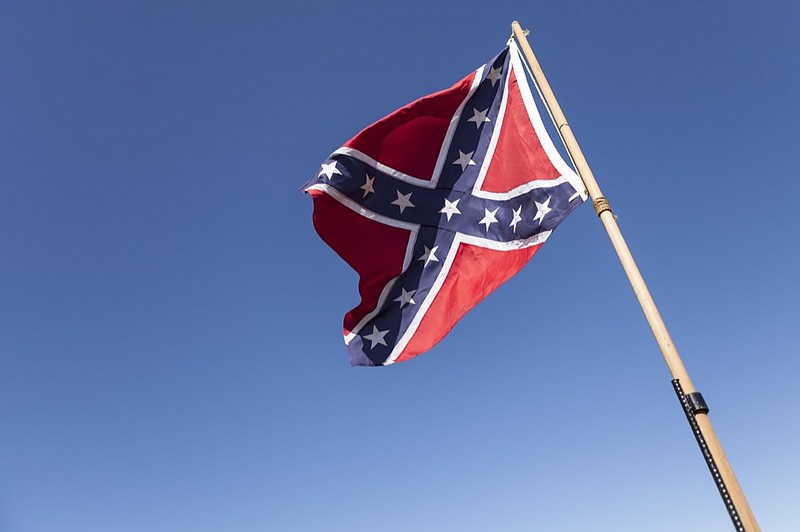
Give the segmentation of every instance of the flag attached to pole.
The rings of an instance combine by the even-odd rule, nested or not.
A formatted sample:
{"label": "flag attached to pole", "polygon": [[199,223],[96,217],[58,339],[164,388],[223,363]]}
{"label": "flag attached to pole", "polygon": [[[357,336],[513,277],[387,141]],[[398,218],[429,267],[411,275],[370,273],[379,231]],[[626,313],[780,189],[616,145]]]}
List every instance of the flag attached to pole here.
{"label": "flag attached to pole", "polygon": [[352,365],[386,365],[414,357],[436,345],[465,313],[518,271],[530,260],[559,223],[586,198],[582,181],[562,159],[546,131],[536,107],[516,44],[512,41],[496,57],[448,89],[417,100],[364,129],[327,159],[318,173],[304,188],[314,199],[314,225],[321,238],[358,272],[361,303],[344,316],[344,338]]}

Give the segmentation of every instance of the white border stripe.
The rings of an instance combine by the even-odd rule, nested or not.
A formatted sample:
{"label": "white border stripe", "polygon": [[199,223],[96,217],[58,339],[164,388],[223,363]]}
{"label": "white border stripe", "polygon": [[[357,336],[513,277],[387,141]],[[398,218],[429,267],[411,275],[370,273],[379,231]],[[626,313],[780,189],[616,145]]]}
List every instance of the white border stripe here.
{"label": "white border stripe", "polygon": [[429,292],[420,306],[414,318],[405,332],[397,341],[394,348],[382,365],[391,365],[403,351],[414,335],[448,276],[458,250],[462,243],[469,244],[496,250],[503,250],[522,249],[544,243],[553,231],[545,231],[532,236],[527,239],[508,242],[498,242],[479,237],[468,236],[461,233],[456,233],[453,243],[443,265],[441,270]]}
{"label": "white border stripe", "polygon": [[[500,132],[502,128],[504,120],[508,97],[508,82],[509,74],[507,71],[500,105],[491,138],[479,172],[476,182],[473,187],[472,194],[479,197],[488,197],[481,194],[481,188],[483,184],[490,165],[493,159]],[[486,192],[482,194],[492,194],[494,193]],[[509,68],[511,68],[511,64],[509,61]]]}
{"label": "white border stripe", "polygon": [[[310,187],[306,190],[317,190],[325,193],[341,204],[364,217],[386,225],[408,230],[410,233],[401,271],[401,274],[407,270],[413,257],[413,253],[420,226],[387,217],[366,209],[329,185],[323,184],[318,184]],[[358,333],[378,312],[384,305],[399,275],[389,280],[382,290],[375,308],[363,318],[348,334],[344,335],[344,341],[347,346]]]}
{"label": "white border stripe", "polygon": [[404,229],[414,232],[418,230],[419,225],[387,217],[365,208],[356,202],[346,196],[332,186],[325,184],[316,184],[309,187],[305,190],[316,190],[324,192],[343,205],[365,217],[387,225]]}
{"label": "white border stripe", "polygon": [[495,128],[475,186],[472,192],[474,196],[488,199],[503,200],[512,198],[534,189],[552,186],[565,182],[569,182],[582,198],[586,200],[585,187],[581,180],[563,159],[553,143],[542,121],[531,92],[521,61],[517,44],[512,41],[509,46],[510,50],[510,70],[514,71],[522,99],[530,121],[548,158],[560,175],[557,180],[542,180],[530,182],[519,186],[510,191],[501,193],[485,191],[481,189],[493,157],[507,107],[510,71],[506,73],[506,81],[498,117]]}
{"label": "white border stripe", "polygon": [[412,176],[401,172],[379,162],[362,152],[353,148],[346,147],[342,147],[331,153],[331,158],[335,155],[346,155],[361,161],[369,166],[394,178],[401,181],[425,188],[436,188],[436,182]]}
{"label": "white border stripe", "polygon": [[474,94],[478,87],[481,81],[482,75],[486,65],[483,65],[475,71],[471,86],[466,96],[462,101],[452,118],[447,132],[442,144],[440,151],[431,179],[435,186],[438,182],[443,168],[446,163],[446,159],[450,149],[453,136],[458,125],[465,106]]}
{"label": "white border stripe", "polygon": [[442,143],[438,157],[430,179],[425,179],[409,175],[381,163],[359,150],[348,147],[342,147],[333,152],[330,157],[337,155],[346,155],[361,161],[375,169],[401,181],[425,188],[432,189],[436,187],[446,160],[455,131],[459,123],[464,107],[474,94],[480,84],[485,65],[476,70],[469,91],[462,101],[451,119],[448,129]]}
{"label": "white border stripe", "polygon": [[[500,193],[481,191],[475,191],[473,195],[480,198],[496,200],[508,200],[533,190],[540,188],[552,188],[558,185],[569,182],[574,187],[574,181],[568,176],[563,175],[555,179],[541,180],[532,181],[519,186],[507,192]],[[569,201],[571,201],[576,197],[584,195],[581,193],[577,193],[571,197]]]}
{"label": "white border stripe", "polygon": [[520,54],[516,42],[512,41],[510,48],[512,52],[511,59],[514,66],[524,103],[530,119],[545,151],[551,161],[562,176],[569,180],[575,190],[581,193],[581,195],[585,200],[585,187],[582,181],[569,165],[563,159],[553,143],[543,123],[529,86],[526,74],[522,65]]}

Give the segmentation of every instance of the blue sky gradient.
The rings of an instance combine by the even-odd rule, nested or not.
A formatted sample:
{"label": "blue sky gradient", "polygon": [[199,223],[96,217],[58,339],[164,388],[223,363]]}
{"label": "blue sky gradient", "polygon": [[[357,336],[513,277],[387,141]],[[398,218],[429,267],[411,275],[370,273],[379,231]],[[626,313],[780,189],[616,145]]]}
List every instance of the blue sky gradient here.
{"label": "blue sky gradient", "polygon": [[514,19],[520,20],[634,253],[696,386],[710,403],[712,420],[764,531],[800,529],[800,426],[800,281],[797,124],[800,120],[800,8],[796,2],[481,2],[129,2],[9,0],[0,4],[0,532],[280,531],[728,531],[731,525],[674,397],[664,363],[606,236],[591,207],[583,206],[564,222],[527,268],[469,313],[437,347],[416,359],[387,368],[350,368],[341,338],[342,315],[357,303],[356,276],[312,231],[310,199],[298,192],[326,156],[366,125],[417,97],[449,86],[501,50]]}

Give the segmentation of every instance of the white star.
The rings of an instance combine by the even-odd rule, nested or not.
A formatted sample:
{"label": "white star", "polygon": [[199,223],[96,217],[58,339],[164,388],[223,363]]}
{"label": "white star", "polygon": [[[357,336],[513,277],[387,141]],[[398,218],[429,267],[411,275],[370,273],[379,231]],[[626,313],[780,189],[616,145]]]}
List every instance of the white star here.
{"label": "white star", "polygon": [[487,233],[489,228],[492,223],[497,223],[497,219],[496,219],[495,215],[499,209],[499,207],[492,210],[494,211],[490,211],[484,207],[485,212],[485,216],[478,224],[485,224]]}
{"label": "white star", "polygon": [[539,220],[540,225],[547,214],[553,210],[549,206],[550,201],[552,197],[548,197],[546,201],[542,204],[534,201],[536,206],[537,212],[533,220],[534,221]]}
{"label": "white star", "polygon": [[426,246],[424,246],[424,251],[423,255],[418,258],[419,261],[424,261],[426,267],[430,262],[439,262],[439,259],[435,255],[436,250],[437,252],[438,246],[434,246],[431,250]]}
{"label": "white star", "polygon": [[412,297],[416,290],[406,291],[404,287],[401,287],[401,294],[399,297],[394,299],[394,301],[399,302],[401,308],[407,304],[415,305],[416,304]]}
{"label": "white star", "polygon": [[522,218],[520,214],[521,212],[522,206],[520,205],[517,209],[513,210],[513,217],[511,222],[509,226],[512,227],[513,232],[516,232],[516,226],[518,222],[522,220]]}
{"label": "white star", "polygon": [[476,164],[471,158],[475,151],[465,153],[458,149],[460,155],[458,159],[451,164],[460,165],[463,173],[467,166]]}
{"label": "white star", "polygon": [[476,129],[479,129],[483,122],[492,122],[487,116],[488,108],[479,112],[477,108],[473,108],[474,113],[473,117],[467,120],[469,122],[475,122],[476,126]]}
{"label": "white star", "polygon": [[362,337],[371,342],[370,350],[377,345],[381,345],[388,346],[384,338],[389,331],[388,329],[383,331],[378,330],[377,326],[373,325],[373,329],[372,333],[368,335],[365,335]]}
{"label": "white star", "polygon": [[486,79],[490,80],[493,88],[497,81],[501,80],[502,67],[496,69],[491,67],[490,73],[486,75]]}
{"label": "white star", "polygon": [[460,200],[460,198],[452,202],[445,198],[445,204],[443,208],[438,213],[443,213],[447,215],[447,220],[450,221],[452,215],[457,214],[461,214],[460,210],[457,207],[457,205]]}
{"label": "white star", "polygon": [[367,173],[365,184],[360,187],[360,189],[364,190],[363,198],[366,198],[368,194],[375,192],[373,186],[375,177],[370,177]]}
{"label": "white star", "polygon": [[412,193],[405,194],[401,194],[398,189],[397,194],[397,199],[390,203],[399,206],[400,214],[408,207],[414,207],[410,200]]}
{"label": "white star", "polygon": [[321,164],[322,170],[319,172],[318,177],[324,174],[329,181],[334,174],[342,175],[340,171],[336,168],[336,161],[331,162],[333,163],[327,164]]}

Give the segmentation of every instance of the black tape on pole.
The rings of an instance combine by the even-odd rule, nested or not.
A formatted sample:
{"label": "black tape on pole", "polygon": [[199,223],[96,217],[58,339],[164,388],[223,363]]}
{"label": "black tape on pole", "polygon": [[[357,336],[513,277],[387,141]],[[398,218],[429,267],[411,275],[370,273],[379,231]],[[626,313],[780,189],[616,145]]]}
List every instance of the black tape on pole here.
{"label": "black tape on pole", "polygon": [[701,394],[697,392],[685,394],[678,379],[671,380],[671,382],[703,456],[725,505],[729,515],[737,532],[746,532],[745,528],[728,490],[705,440],[704,436],[695,418],[695,414],[700,413],[706,414],[709,410]]}

